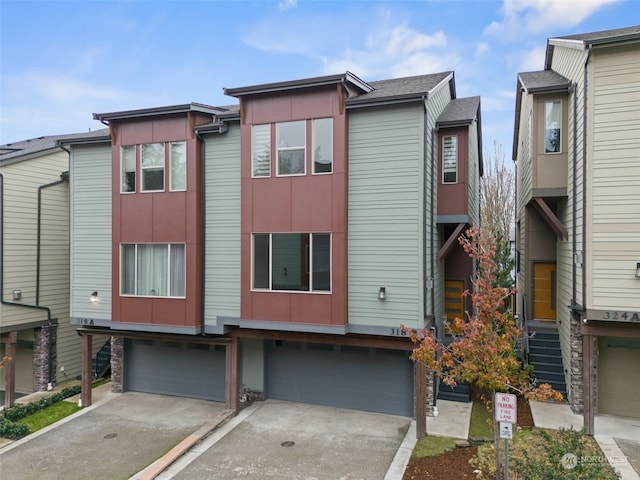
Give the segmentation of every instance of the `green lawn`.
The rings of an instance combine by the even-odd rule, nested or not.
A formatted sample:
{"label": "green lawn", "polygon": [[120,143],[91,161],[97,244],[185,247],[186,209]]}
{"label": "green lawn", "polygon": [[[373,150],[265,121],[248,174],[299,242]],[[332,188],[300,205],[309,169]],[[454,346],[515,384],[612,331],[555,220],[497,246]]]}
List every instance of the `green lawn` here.
{"label": "green lawn", "polygon": [[411,455],[418,458],[443,454],[447,449],[451,449],[455,448],[455,440],[451,438],[427,435],[418,440]]}
{"label": "green lawn", "polygon": [[23,418],[16,423],[26,424],[32,433],[60,420],[65,417],[74,413],[81,409],[77,404],[65,401],[60,401],[40,411]]}

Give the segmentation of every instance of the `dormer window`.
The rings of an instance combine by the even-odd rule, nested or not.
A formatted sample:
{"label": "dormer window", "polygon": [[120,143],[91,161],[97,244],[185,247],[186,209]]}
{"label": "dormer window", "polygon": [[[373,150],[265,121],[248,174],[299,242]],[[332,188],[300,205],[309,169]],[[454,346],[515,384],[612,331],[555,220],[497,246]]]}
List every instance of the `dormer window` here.
{"label": "dormer window", "polygon": [[561,153],[561,126],[562,122],[561,105],[561,101],[558,100],[554,101],[549,101],[545,102],[545,153]]}
{"label": "dormer window", "polygon": [[443,139],[443,183],[448,184],[457,183],[458,159],[457,136],[444,136]]}

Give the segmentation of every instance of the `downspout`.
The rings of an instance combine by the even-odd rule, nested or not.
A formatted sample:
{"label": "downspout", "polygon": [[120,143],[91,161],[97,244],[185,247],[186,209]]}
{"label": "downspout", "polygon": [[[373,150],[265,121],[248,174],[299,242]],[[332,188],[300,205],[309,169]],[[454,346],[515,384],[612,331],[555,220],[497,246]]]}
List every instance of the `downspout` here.
{"label": "downspout", "polygon": [[435,146],[438,141],[438,128],[434,127],[432,130],[431,157],[431,178],[432,180],[430,196],[431,200],[431,209],[430,213],[431,217],[430,226],[430,232],[431,254],[430,258],[431,268],[431,282],[432,286],[431,291],[431,301],[432,313],[434,317],[434,324],[436,327],[436,338],[440,334],[437,330],[437,323],[435,320],[435,242],[435,225],[434,218],[436,214],[435,201],[436,196],[435,194],[438,183],[436,177],[435,178],[436,172],[437,159],[435,157],[436,148]]}
{"label": "downspout", "polygon": [[577,268],[576,264],[577,242],[576,236],[577,208],[577,192],[576,194],[577,176],[576,164],[577,156],[577,85],[573,82],[571,88],[573,95],[573,138],[572,171],[572,238],[572,303],[572,307],[574,307],[576,303],[577,283]]}
{"label": "downspout", "polygon": [[[425,147],[423,178],[423,216],[422,227],[423,249],[423,310],[425,320],[428,316],[429,306],[428,295],[426,295],[426,291],[428,283],[428,269],[429,265],[426,253],[427,230],[426,199],[426,195],[429,184],[429,177],[427,171],[427,167],[426,144]],[[423,119],[423,138],[426,142],[428,138],[428,110],[427,106],[428,98],[428,93],[421,97],[421,99],[424,110]],[[430,220],[432,219],[430,214]]]}
{"label": "downspout", "polygon": [[204,139],[196,129],[196,139],[201,142],[201,190],[202,194],[201,219],[201,238],[202,252],[201,285],[201,300],[200,304],[201,314],[201,334],[202,336],[206,335],[205,330],[206,325],[205,320],[205,267],[206,245],[205,241],[206,237],[206,214],[205,179],[205,143]]}
{"label": "downspout", "polygon": [[[62,174],[60,180],[43,185],[38,187],[37,208],[37,215],[36,268],[36,305],[40,305],[40,283],[41,261],[41,241],[42,219],[42,191],[46,188],[52,187],[68,181],[68,175]],[[49,385],[53,385],[54,377],[53,372],[54,368],[53,363],[53,350],[54,348],[52,336],[52,332],[55,327],[49,317],[48,325],[41,328],[46,328],[49,330],[48,345],[48,381]]]}
{"label": "downspout", "polygon": [[586,289],[587,285],[586,248],[586,237],[587,203],[586,205],[587,197],[586,191],[587,189],[587,123],[588,97],[588,64],[592,50],[592,45],[589,45],[586,59],[584,64],[583,93],[584,98],[583,113],[583,164],[582,197],[583,212],[582,227],[583,256],[582,269],[582,308],[586,310]]}

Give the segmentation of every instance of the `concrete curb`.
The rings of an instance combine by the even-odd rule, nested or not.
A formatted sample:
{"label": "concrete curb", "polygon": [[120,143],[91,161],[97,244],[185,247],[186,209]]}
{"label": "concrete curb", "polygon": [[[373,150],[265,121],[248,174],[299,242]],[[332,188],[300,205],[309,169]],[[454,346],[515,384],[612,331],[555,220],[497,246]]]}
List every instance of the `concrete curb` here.
{"label": "concrete curb", "polygon": [[146,468],[135,477],[136,480],[153,480],[195,445],[199,443],[205,438],[214,430],[234,416],[234,410],[224,410],[212,420],[204,425],[195,432],[187,437],[163,456],[154,462]]}
{"label": "concrete curb", "polygon": [[400,480],[403,478],[405,470],[417,441],[416,434],[416,424],[415,420],[410,423],[408,430],[391,463],[385,475],[384,480]]}

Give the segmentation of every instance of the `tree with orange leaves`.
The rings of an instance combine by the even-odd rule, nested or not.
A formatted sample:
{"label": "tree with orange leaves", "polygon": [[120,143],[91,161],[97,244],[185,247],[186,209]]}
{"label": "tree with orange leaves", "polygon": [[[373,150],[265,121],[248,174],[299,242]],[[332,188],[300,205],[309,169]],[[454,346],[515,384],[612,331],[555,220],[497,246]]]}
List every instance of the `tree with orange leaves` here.
{"label": "tree with orange leaves", "polygon": [[[452,337],[452,342],[446,345],[439,340],[428,330],[409,330],[411,340],[418,345],[413,351],[410,359],[424,364],[448,385],[453,387],[458,382],[466,382],[491,393],[491,406],[493,410],[496,392],[514,392],[528,398],[562,400],[562,395],[547,384],[536,386],[528,370],[518,358],[516,351],[517,341],[522,335],[522,330],[518,325],[505,302],[512,293],[509,289],[499,286],[496,280],[498,268],[495,258],[496,248],[493,238],[476,227],[471,227],[459,239],[466,253],[476,261],[477,273],[472,282],[473,290],[464,294],[471,296],[473,312],[467,314],[467,319],[457,318],[452,322],[445,322],[447,331]],[[496,467],[499,471],[499,431],[494,421]]]}

